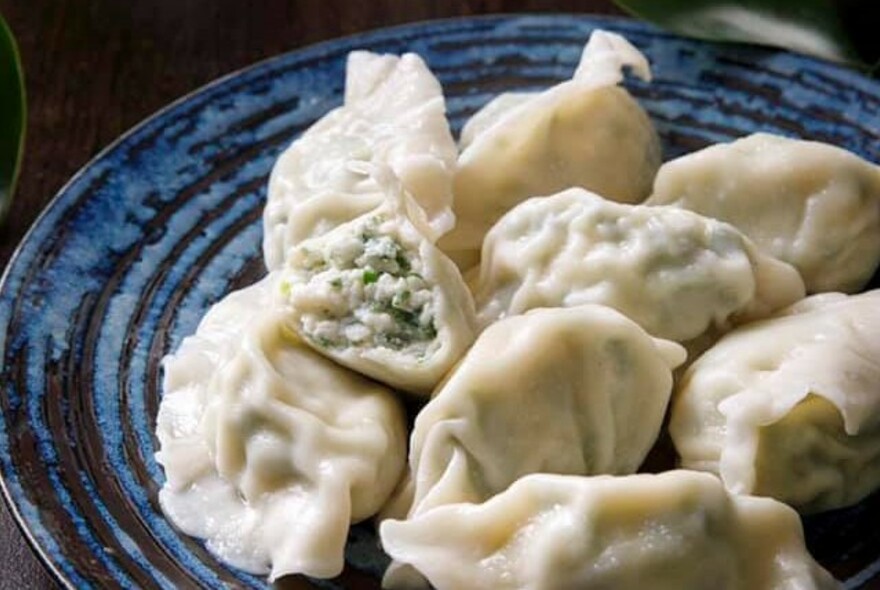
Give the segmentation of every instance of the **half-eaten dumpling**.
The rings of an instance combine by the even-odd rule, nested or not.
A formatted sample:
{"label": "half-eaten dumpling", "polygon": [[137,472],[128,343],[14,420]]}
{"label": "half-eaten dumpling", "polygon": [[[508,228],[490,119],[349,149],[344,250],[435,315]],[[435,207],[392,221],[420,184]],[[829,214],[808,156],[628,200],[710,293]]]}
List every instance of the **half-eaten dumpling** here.
{"label": "half-eaten dumpling", "polygon": [[666,163],[660,169],[648,204],[673,205],[730,223],[752,239],[759,249],[796,267],[802,275],[809,293],[832,291],[855,292],[867,283],[880,262],[880,168],[841,148],[817,142],[799,140],[760,133],[727,144],[715,145]]}
{"label": "half-eaten dumpling", "polygon": [[623,80],[623,68],[629,66],[641,79],[650,80],[650,70],[646,58],[620,35],[596,30],[591,36],[573,78],[538,94],[498,98],[487,106],[486,114],[477,114],[464,133],[467,146],[460,156],[454,183],[456,227],[439,242],[441,246],[464,270],[477,262],[483,237],[496,220],[518,203],[530,197],[551,194],[573,186],[584,187],[621,202],[639,202],[649,195],[654,176],[661,162],[659,139],[646,113],[619,83]]}
{"label": "half-eaten dumpling", "polygon": [[372,165],[389,166],[426,214],[428,222],[426,228],[432,241],[455,225],[452,210],[452,177],[458,153],[445,116],[445,104],[440,85],[419,56],[409,53],[400,57],[355,51],[348,56],[344,105],[325,115],[292,144],[277,160],[270,178],[267,204],[264,211],[264,257],[269,270],[281,267],[290,248],[306,238],[317,236],[380,205],[385,199],[369,173]]}
{"label": "half-eaten dumpling", "polygon": [[414,565],[439,590],[595,590],[649,588],[653,590],[830,590],[840,586],[808,553],[798,515],[784,504],[769,499],[729,495],[715,476],[695,472],[674,471],[653,475],[583,477],[540,474],[523,477],[505,491],[481,504],[465,503],[442,506],[405,521],[385,520],[380,529],[384,548],[394,559]]}
{"label": "half-eaten dumpling", "polygon": [[804,297],[804,286],[795,268],[760,253],[735,227],[693,213],[669,207],[651,207],[614,203],[582,189],[571,189],[553,196],[530,199],[507,213],[487,234],[475,296],[481,325],[537,307],[564,307],[590,303],[609,305],[631,318],[652,335],[680,342],[691,341],[709,331],[722,331],[731,323],[765,316]]}
{"label": "half-eaten dumpling", "polygon": [[312,347],[340,363],[385,383],[419,394],[428,394],[471,344],[475,336],[475,317],[472,297],[456,266],[425,237],[419,210],[403,192],[398,182],[386,171],[376,171],[387,198],[386,204],[319,237],[302,242],[290,251],[281,286],[295,329]]}
{"label": "half-eaten dumpling", "polygon": [[207,313],[195,335],[186,339],[177,351],[165,359],[164,393],[157,420],[157,433],[161,448],[156,457],[165,469],[166,481],[158,497],[166,516],[185,533],[206,539],[208,548],[224,561],[253,573],[270,573],[270,580],[293,572],[328,578],[341,573],[349,524],[372,516],[387,501],[405,466],[406,429],[403,411],[390,390],[331,362],[307,347],[287,328],[274,294],[278,291],[272,275],[260,283],[227,296]]}
{"label": "half-eaten dumpling", "polygon": [[880,486],[880,292],[874,291],[856,296],[832,294],[810,297],[777,317],[742,327],[726,335],[687,370],[673,404],[670,431],[684,467],[718,472],[729,489],[737,493],[771,496],[807,513],[853,505]]}

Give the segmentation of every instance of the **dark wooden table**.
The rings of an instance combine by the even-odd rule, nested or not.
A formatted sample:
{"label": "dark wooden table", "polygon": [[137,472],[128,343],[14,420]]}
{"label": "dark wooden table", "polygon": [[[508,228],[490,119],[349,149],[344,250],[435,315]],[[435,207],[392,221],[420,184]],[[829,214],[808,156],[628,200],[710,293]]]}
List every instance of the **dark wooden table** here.
{"label": "dark wooden table", "polygon": [[[323,40],[380,27],[419,20],[489,13],[545,11],[619,13],[609,0],[556,1],[544,0],[397,0],[125,0],[0,0],[0,10],[17,36],[21,48],[27,84],[29,111],[27,145],[16,199],[4,224],[0,228],[0,265],[5,266],[12,252],[40,211],[70,176],[117,136],[165,104],[219,76],[270,56]],[[18,529],[4,505],[0,509],[0,589],[55,588]]]}

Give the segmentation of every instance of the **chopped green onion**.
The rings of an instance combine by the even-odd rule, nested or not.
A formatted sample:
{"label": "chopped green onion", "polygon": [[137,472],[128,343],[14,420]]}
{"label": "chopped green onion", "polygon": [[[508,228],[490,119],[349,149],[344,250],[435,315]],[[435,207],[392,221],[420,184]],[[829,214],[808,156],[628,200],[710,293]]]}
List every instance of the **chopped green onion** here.
{"label": "chopped green onion", "polygon": [[365,269],[363,273],[362,280],[365,285],[377,282],[379,277],[379,273],[371,269]]}
{"label": "chopped green onion", "polygon": [[411,290],[403,290],[398,294],[393,297],[392,302],[392,306],[399,308],[406,305],[410,301],[411,297]]}
{"label": "chopped green onion", "polygon": [[411,265],[409,261],[402,250],[398,250],[397,254],[395,258],[400,270],[400,272],[406,274],[411,270]]}

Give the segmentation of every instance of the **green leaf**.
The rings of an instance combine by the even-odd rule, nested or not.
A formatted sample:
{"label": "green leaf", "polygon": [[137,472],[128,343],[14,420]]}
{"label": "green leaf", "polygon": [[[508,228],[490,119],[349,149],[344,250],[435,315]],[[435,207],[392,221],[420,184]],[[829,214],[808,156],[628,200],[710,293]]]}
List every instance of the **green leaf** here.
{"label": "green leaf", "polygon": [[21,64],[17,46],[11,31],[0,14],[0,222],[4,217],[9,208],[17,179],[20,166],[25,133],[26,117],[25,91]]}
{"label": "green leaf", "polygon": [[832,60],[864,66],[876,64],[880,58],[880,47],[876,39],[876,32],[870,23],[878,23],[878,2],[872,0],[615,0],[621,7],[642,18],[679,34],[710,40],[746,42],[780,47]]}

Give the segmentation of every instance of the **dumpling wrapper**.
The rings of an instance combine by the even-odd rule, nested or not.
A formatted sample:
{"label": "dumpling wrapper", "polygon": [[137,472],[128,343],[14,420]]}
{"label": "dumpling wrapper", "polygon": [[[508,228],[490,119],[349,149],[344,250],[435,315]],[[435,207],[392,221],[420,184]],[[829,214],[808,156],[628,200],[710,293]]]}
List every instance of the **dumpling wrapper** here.
{"label": "dumpling wrapper", "polygon": [[281,267],[291,247],[308,238],[318,236],[379,206],[384,202],[384,195],[370,174],[371,166],[378,165],[389,166],[425,213],[428,237],[433,241],[453,227],[455,220],[452,210],[452,178],[458,153],[445,116],[445,103],[439,83],[419,56],[408,52],[401,57],[356,51],[348,55],[344,104],[321,118],[280,155],[272,171],[263,218],[265,262],[270,271]]}
{"label": "dumpling wrapper", "polygon": [[670,432],[684,467],[719,473],[726,486],[735,493],[771,496],[807,513],[844,507],[856,503],[880,486],[880,291],[854,296],[835,294],[812,296],[776,317],[739,328],[724,337],[689,368],[676,394],[671,415]]}
{"label": "dumpling wrapper", "polygon": [[310,346],[341,364],[392,386],[420,395],[428,395],[475,339],[476,325],[473,299],[455,264],[425,237],[425,221],[422,213],[387,169],[376,168],[373,172],[387,199],[384,205],[321,236],[304,241],[291,250],[283,273],[281,288],[289,309],[291,324]]}
{"label": "dumpling wrapper", "polygon": [[187,337],[177,351],[164,359],[164,393],[156,422],[160,448],[156,458],[165,470],[166,480],[158,496],[165,515],[184,533],[206,539],[208,549],[223,561],[253,573],[269,573],[271,580],[295,572],[323,578],[338,576],[344,565],[344,549],[350,524],[371,517],[386,502],[402,473],[406,455],[406,426],[402,408],[390,390],[329,361],[306,346],[287,327],[273,295],[277,290],[276,277],[271,276],[260,283],[229,295],[209,310],[194,336]]}
{"label": "dumpling wrapper", "polygon": [[647,197],[661,160],[659,138],[646,113],[620,84],[626,66],[645,81],[651,79],[647,59],[622,37],[613,33],[597,30],[592,33],[573,78],[538,94],[501,95],[476,114],[463,130],[464,148],[459,158],[454,183],[456,227],[439,241],[440,246],[465,270],[478,262],[483,237],[491,226],[512,207],[529,197],[551,194],[573,186],[583,187],[620,202],[639,202]]}
{"label": "dumpling wrapper", "polygon": [[793,509],[769,499],[729,495],[715,476],[696,472],[673,471],[655,475],[603,476],[590,477],[538,474],[519,479],[508,489],[481,504],[464,503],[441,506],[406,521],[385,521],[380,528],[383,545],[392,558],[415,565],[438,590],[543,590],[566,589],[595,590],[649,587],[653,590],[830,590],[841,586],[807,553],[801,523]]}
{"label": "dumpling wrapper", "polygon": [[553,196],[533,198],[523,202],[502,217],[486,236],[475,294],[480,326],[538,307],[564,307],[593,303],[611,306],[629,317],[654,336],[680,342],[691,341],[710,332],[721,332],[734,323],[761,318],[804,297],[804,284],[794,268],[759,252],[735,227],[690,212],[670,207],[650,207],[615,203],[582,189],[570,189]]}
{"label": "dumpling wrapper", "polygon": [[843,149],[818,142],[798,140],[762,133],[757,133],[728,144],[715,145],[664,164],[658,174],[648,204],[673,205],[730,223],[747,235],[761,251],[796,266],[804,279],[808,293],[833,291],[854,292],[865,286],[880,263],[880,168]]}
{"label": "dumpling wrapper", "polygon": [[[685,349],[674,343],[653,338],[633,322],[610,308],[592,305],[569,308],[539,309],[498,322],[486,329],[417,416],[411,438],[409,463],[412,482],[398,493],[402,499],[412,495],[409,518],[443,504],[482,501],[505,489],[520,476],[539,472],[573,474],[626,474],[636,472],[658,436],[672,389],[672,369],[685,361]],[[391,587],[418,587],[419,575],[407,567],[392,563],[382,583]],[[385,510],[388,515],[401,514],[400,505]]]}
{"label": "dumpling wrapper", "polygon": [[506,92],[498,95],[487,103],[467,120],[461,131],[459,142],[459,150],[463,152],[481,135],[489,129],[510,111],[535,98],[540,92]]}
{"label": "dumpling wrapper", "polygon": [[[517,477],[534,472],[586,474],[622,474],[635,472],[657,437],[672,388],[671,370],[684,361],[685,351],[675,343],[652,338],[633,322],[608,307],[587,305],[564,309],[540,309],[496,323],[485,330],[417,417],[411,439],[410,464],[414,487],[413,515],[439,504],[464,501],[480,501],[508,487]],[[552,427],[552,436],[534,436]]]}

